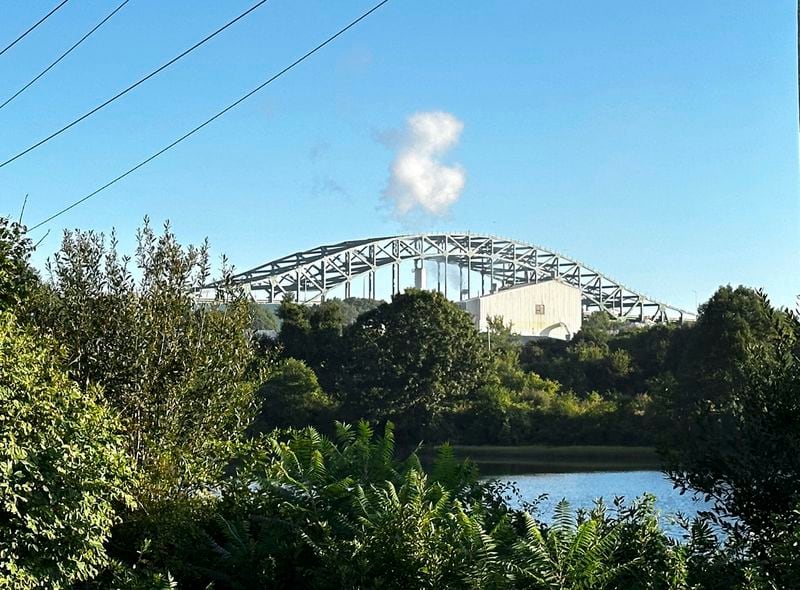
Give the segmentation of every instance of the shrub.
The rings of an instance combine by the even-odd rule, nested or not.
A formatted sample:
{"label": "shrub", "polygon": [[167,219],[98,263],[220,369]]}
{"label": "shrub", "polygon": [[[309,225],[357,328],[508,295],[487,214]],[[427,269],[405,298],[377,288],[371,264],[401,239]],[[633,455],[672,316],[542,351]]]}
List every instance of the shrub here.
{"label": "shrub", "polygon": [[275,428],[300,427],[328,422],[327,415],[332,406],[332,401],[321,389],[314,371],[302,361],[290,358],[278,363],[272,370],[268,378],[256,393],[257,400],[261,403],[261,412],[256,421],[256,429],[266,432]]}
{"label": "shrub", "polygon": [[114,235],[108,243],[103,235],[90,232],[66,232],[60,249],[49,266],[51,298],[42,314],[42,326],[58,336],[65,349],[69,374],[78,384],[100,384],[106,403],[121,414],[129,449],[141,478],[136,500],[144,504],[178,496],[193,496],[197,490],[214,486],[228,459],[225,447],[242,439],[254,416],[254,391],[259,378],[249,335],[249,307],[242,297],[233,296],[223,305],[199,305],[190,290],[208,282],[208,246],[183,248],[167,225],[158,236],[146,221],[138,234],[134,271],[129,266],[130,258],[119,253]]}
{"label": "shrub", "polygon": [[61,355],[53,343],[19,327],[11,314],[0,312],[0,499],[0,588],[63,588],[74,582],[91,578],[107,561],[105,544],[115,520],[115,508],[130,504],[131,470],[115,416],[97,402],[94,395],[82,393],[57,365]]}

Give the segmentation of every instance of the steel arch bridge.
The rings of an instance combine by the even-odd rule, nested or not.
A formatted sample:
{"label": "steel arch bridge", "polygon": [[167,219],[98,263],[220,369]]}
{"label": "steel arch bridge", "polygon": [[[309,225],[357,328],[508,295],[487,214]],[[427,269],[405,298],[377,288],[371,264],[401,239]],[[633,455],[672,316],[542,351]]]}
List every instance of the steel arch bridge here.
{"label": "steel arch bridge", "polygon": [[[492,236],[448,233],[444,234],[420,234],[370,238],[321,246],[280,258],[231,276],[231,284],[245,288],[258,301],[276,302],[290,293],[298,302],[311,303],[324,301],[332,289],[344,286],[344,297],[350,297],[353,280],[360,278],[366,279],[369,297],[374,299],[376,294],[376,271],[389,266],[392,272],[392,294],[400,291],[400,264],[412,260],[418,269],[426,261],[458,267],[460,280],[459,298],[473,294],[473,282],[478,281],[477,294],[486,294],[485,282],[489,279],[490,291],[518,285],[557,280],[580,289],[585,313],[604,310],[614,317],[631,320],[661,322],[694,319],[694,314],[648,297],[579,262],[554,251],[531,244]],[[445,278],[443,294],[447,295],[447,282]]]}

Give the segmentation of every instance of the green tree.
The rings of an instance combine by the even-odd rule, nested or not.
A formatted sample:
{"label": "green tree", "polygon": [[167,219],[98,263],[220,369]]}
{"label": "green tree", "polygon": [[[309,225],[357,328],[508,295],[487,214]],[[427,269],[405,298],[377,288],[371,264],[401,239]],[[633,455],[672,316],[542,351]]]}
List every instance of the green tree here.
{"label": "green tree", "polygon": [[249,307],[251,318],[251,328],[256,331],[266,330],[267,331],[278,331],[279,327],[278,320],[275,314],[265,305],[254,302],[250,302]]}
{"label": "green tree", "polygon": [[449,406],[472,395],[486,378],[487,361],[486,350],[469,315],[439,293],[409,289],[405,293],[395,295],[392,301],[362,315],[345,333],[345,356],[339,386],[346,406],[352,414],[381,420],[390,418],[404,428],[414,425],[423,427]]}
{"label": "green tree", "polygon": [[762,294],[744,287],[733,288],[726,286],[721,288],[700,308],[697,321],[687,337],[681,360],[667,400],[671,426],[664,444],[670,449],[669,458],[675,467],[701,460],[705,453],[708,430],[734,409],[746,373],[752,366],[753,355],[756,350],[768,357],[774,350],[780,334],[788,324],[786,315],[772,309],[766,297]]}
{"label": "green tree", "polygon": [[278,314],[282,321],[282,325],[279,339],[283,349],[283,357],[303,360],[313,369],[324,390],[333,391],[339,371],[339,365],[341,361],[342,335],[345,324],[345,312],[342,302],[336,299],[325,301],[315,305],[301,305],[295,302],[293,297],[289,296],[283,300],[278,310]]}
{"label": "green tree", "polygon": [[130,258],[119,255],[113,234],[109,245],[102,236],[91,232],[66,232],[61,249],[50,264],[52,295],[43,316],[43,326],[59,337],[66,350],[66,364],[72,377],[84,388],[99,385],[107,402],[121,414],[127,435],[128,447],[144,481],[137,491],[142,499],[173,498],[180,494],[192,495],[207,485],[213,485],[227,461],[224,446],[242,438],[255,413],[254,391],[260,379],[254,373],[253,354],[249,337],[248,303],[242,298],[231,297],[223,306],[197,305],[190,291],[208,281],[207,246],[182,248],[167,225],[159,237],[146,222],[139,231],[134,272],[129,267]]}
{"label": "green tree", "polygon": [[694,415],[697,425],[691,447],[684,447],[679,463],[673,464],[671,474],[680,485],[700,492],[715,501],[715,508],[720,515],[732,517],[755,537],[755,553],[768,563],[772,562],[773,545],[786,538],[796,538],[800,533],[800,437],[800,360],[787,343],[774,351],[755,351],[744,369],[741,381],[732,387],[728,404]]}
{"label": "green tree", "polygon": [[115,510],[132,505],[133,472],[116,417],[96,400],[96,390],[81,391],[60,368],[61,352],[53,342],[18,326],[10,313],[0,311],[0,588],[65,588],[76,582],[90,579],[109,562],[105,544],[117,519]]}
{"label": "green tree", "polygon": [[662,323],[651,326],[622,331],[609,342],[613,350],[624,350],[631,358],[630,393],[642,393],[650,390],[652,381],[675,375],[685,346],[685,342],[691,330],[691,325],[675,323],[666,324]]}
{"label": "green tree", "polygon": [[492,317],[487,317],[487,324],[488,328],[485,335],[487,348],[495,358],[504,358],[508,359],[512,362],[517,362],[521,347],[521,343],[519,335],[513,331],[513,323],[505,324],[502,316],[496,316]]}
{"label": "green tree", "polygon": [[597,311],[584,318],[582,322],[581,328],[575,336],[575,340],[589,342],[602,345],[608,343],[612,335],[617,332],[624,323],[613,319],[606,311]]}
{"label": "green tree", "polygon": [[609,351],[608,355],[604,358],[601,365],[603,374],[601,379],[598,379],[595,385],[598,390],[610,390],[623,391],[627,390],[626,383],[633,371],[632,360],[630,355],[626,350],[620,349],[614,349]]}
{"label": "green tree", "polygon": [[278,363],[271,371],[269,376],[256,395],[261,404],[261,410],[256,422],[257,429],[264,432],[277,428],[315,426],[328,422],[328,414],[332,408],[332,401],[321,389],[314,372],[304,362],[290,358]]}
{"label": "green tree", "polygon": [[723,287],[703,306],[691,336],[686,364],[678,384],[673,407],[673,436],[666,454],[672,479],[682,488],[699,492],[715,502],[715,509],[732,536],[743,538],[750,544],[754,556],[763,561],[773,580],[781,575],[782,569],[774,565],[774,547],[781,538],[791,538],[800,531],[800,518],[796,517],[800,499],[800,364],[797,354],[798,321],[793,316],[772,308],[764,295],[744,288]]}
{"label": "green tree", "polygon": [[350,297],[341,300],[341,304],[344,315],[344,321],[345,325],[350,325],[354,323],[359,316],[377,307],[380,303],[380,301],[370,299],[354,297]]}
{"label": "green tree", "polygon": [[574,368],[568,365],[568,349],[570,342],[552,339],[543,339],[541,340],[531,340],[523,345],[519,356],[521,368],[526,371],[535,373],[545,378],[559,381],[564,387],[570,387],[565,379]]}
{"label": "green tree", "polygon": [[310,344],[310,336],[311,326],[309,317],[310,313],[309,307],[296,303],[290,294],[282,300],[277,312],[281,322],[279,341],[283,349],[283,354],[287,357],[306,360],[308,348]]}
{"label": "green tree", "polygon": [[680,382],[679,397],[676,401],[677,415],[690,413],[697,404],[710,404],[725,403],[734,385],[740,381],[754,346],[775,341],[781,326],[786,320],[785,314],[775,312],[764,294],[742,286],[735,289],[729,286],[723,286],[700,308],[698,318],[686,343],[678,377]]}
{"label": "green tree", "polygon": [[339,300],[329,300],[321,303],[310,308],[309,319],[310,329],[306,353],[304,358],[313,369],[317,376],[322,387],[326,391],[332,391],[335,387],[335,381],[339,373],[339,366],[341,362],[342,342],[342,336],[345,325],[345,319],[343,306]]}
{"label": "green tree", "polygon": [[27,237],[25,233],[25,227],[4,217],[0,217],[0,311],[10,310],[19,315],[20,307],[26,303],[39,284],[38,276],[28,263],[33,250],[33,244]]}

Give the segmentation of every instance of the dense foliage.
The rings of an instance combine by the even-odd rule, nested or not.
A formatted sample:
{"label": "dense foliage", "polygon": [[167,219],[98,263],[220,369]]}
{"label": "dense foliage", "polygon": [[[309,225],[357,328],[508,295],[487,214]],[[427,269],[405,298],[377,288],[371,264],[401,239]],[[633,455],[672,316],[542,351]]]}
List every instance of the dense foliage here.
{"label": "dense foliage", "polygon": [[226,462],[224,444],[237,441],[252,419],[255,410],[253,392],[258,377],[251,374],[254,360],[247,330],[249,323],[247,303],[234,299],[219,307],[197,306],[188,289],[204,284],[208,278],[207,246],[181,248],[168,226],[159,237],[146,222],[139,232],[133,270],[128,257],[119,255],[114,235],[108,243],[103,236],[90,232],[65,232],[62,247],[50,264],[50,295],[41,314],[40,327],[59,339],[66,352],[66,366],[71,377],[84,387],[98,385],[109,405],[119,412],[125,424],[129,450],[144,481],[138,490],[142,501],[149,495],[188,493],[203,485],[212,485]]}
{"label": "dense foliage", "polygon": [[[665,449],[672,478],[686,490],[696,490],[715,502],[715,520],[727,530],[732,541],[751,544],[755,555],[767,564],[766,570],[781,588],[800,574],[800,512],[800,360],[798,356],[798,337],[800,325],[795,317],[772,308],[764,295],[747,289],[726,287],[719,290],[701,309],[700,317],[690,336],[686,350],[687,359],[671,400],[671,436],[667,439]],[[798,559],[788,559],[787,551]]]}
{"label": "dense foliage", "polygon": [[438,418],[445,409],[468,398],[485,378],[486,367],[484,350],[470,317],[436,292],[409,290],[359,317],[345,332],[343,339],[344,350],[338,387],[348,414],[374,419],[394,419],[407,428],[413,424],[421,427]]}
{"label": "dense foliage", "polygon": [[30,266],[29,261],[33,248],[32,242],[25,234],[25,227],[4,217],[0,217],[0,311],[6,310],[14,311],[18,318],[28,309],[39,284],[38,276]]}
{"label": "dense foliage", "polygon": [[526,511],[510,509],[495,484],[478,482],[474,468],[456,461],[445,446],[434,468],[426,475],[414,454],[399,460],[395,455],[391,425],[382,437],[375,437],[366,422],[355,428],[339,424],[333,440],[310,429],[276,432],[254,443],[255,452],[247,452],[235,476],[223,482],[218,511],[204,521],[197,539],[172,547],[167,564],[185,586],[202,588],[211,581],[219,589],[272,587],[329,589],[356,588],[504,589],[553,588],[687,588],[686,549],[669,540],[658,527],[651,499],[608,511],[601,503],[593,512],[576,515],[562,502],[551,526],[542,525]]}
{"label": "dense foliage", "polygon": [[267,432],[275,428],[285,428],[300,424],[331,423],[332,401],[321,388],[314,372],[303,362],[290,357],[279,362],[273,367],[265,381],[256,392],[257,400],[260,404],[260,410],[253,427],[256,431]]}
{"label": "dense foliage", "polygon": [[[657,394],[673,379],[675,360],[686,329],[663,326],[633,329],[619,325],[598,314],[591,317],[573,342],[537,341],[523,345],[501,318],[491,318],[488,337],[480,337],[466,313],[437,293],[410,290],[360,316],[353,324],[347,324],[344,303],[334,299],[310,308],[285,299],[277,312],[282,320],[279,355],[304,361],[315,373],[322,388],[334,402],[333,415],[343,419],[393,419],[402,435],[434,442],[447,440],[467,444],[598,444],[653,445],[667,414]],[[329,425],[311,420],[292,425],[312,424],[326,431]]]}
{"label": "dense foliage", "polygon": [[83,392],[69,380],[60,365],[61,352],[53,342],[19,326],[10,312],[0,312],[0,588],[66,588],[73,582],[92,578],[108,561],[106,543],[116,520],[115,509],[131,505],[132,470],[115,415],[97,401],[94,389]]}
{"label": "dense foliage", "polygon": [[[0,303],[0,316],[0,588],[318,588],[777,589],[797,586],[800,536],[800,372],[797,317],[772,308],[764,296],[749,289],[722,287],[702,309],[695,326],[631,328],[597,314],[571,342],[536,341],[523,346],[501,318],[490,318],[488,334],[477,334],[469,316],[439,294],[410,290],[385,303],[333,300],[310,308],[285,299],[278,310],[280,333],[272,339],[275,318],[229,289],[220,289],[220,304],[200,304],[191,293],[208,278],[207,248],[181,248],[167,226],[159,236],[145,222],[132,263],[100,235],[68,231],[43,284],[27,263],[32,248],[22,228],[3,219],[0,229]],[[418,440],[477,443],[652,443],[659,439],[676,485],[714,500],[714,510],[687,524],[682,543],[664,535],[650,497],[574,513],[562,502],[551,519],[517,497],[512,486],[484,481],[445,444],[433,466],[424,470],[413,449]],[[395,451],[393,421],[397,421],[402,445]]]}

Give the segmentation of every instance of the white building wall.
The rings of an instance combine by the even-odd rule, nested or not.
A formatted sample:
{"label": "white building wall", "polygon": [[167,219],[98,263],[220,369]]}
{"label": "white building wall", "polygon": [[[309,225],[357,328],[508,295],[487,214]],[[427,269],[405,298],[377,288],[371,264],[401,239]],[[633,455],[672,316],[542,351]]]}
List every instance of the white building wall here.
{"label": "white building wall", "polygon": [[540,283],[520,286],[499,291],[495,293],[461,302],[461,306],[472,315],[476,325],[480,331],[488,330],[487,317],[501,316],[506,324],[511,323],[513,331],[523,336],[549,337],[563,339],[570,339],[581,328],[582,314],[581,295],[579,289],[554,280]]}

